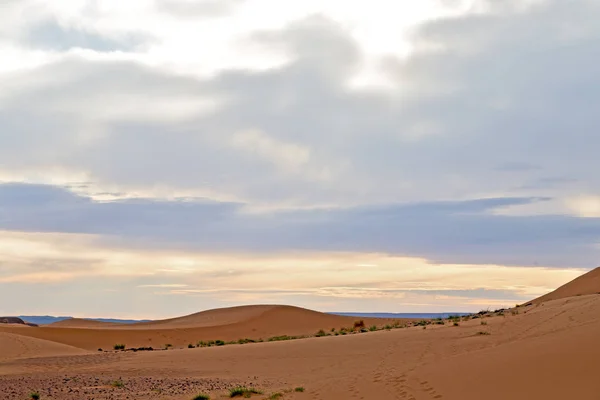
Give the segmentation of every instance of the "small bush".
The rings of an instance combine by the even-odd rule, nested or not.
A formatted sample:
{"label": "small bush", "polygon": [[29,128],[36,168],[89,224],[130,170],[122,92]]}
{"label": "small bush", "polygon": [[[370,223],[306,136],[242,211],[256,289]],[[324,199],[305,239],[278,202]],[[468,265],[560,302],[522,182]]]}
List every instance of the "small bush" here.
{"label": "small bush", "polygon": [[244,339],[240,339],[238,340],[238,344],[242,344],[253,343],[256,341],[251,339],[246,338]]}
{"label": "small bush", "polygon": [[454,322],[453,325],[454,326],[456,327],[460,325],[459,324],[458,322]]}
{"label": "small bush", "polygon": [[116,380],[111,383],[111,386],[115,388],[123,388],[125,386],[122,380]]}
{"label": "small bush", "polygon": [[123,350],[127,347],[123,344],[116,344],[113,346],[114,350]]}
{"label": "small bush", "polygon": [[297,387],[293,390],[296,392],[304,392],[305,390],[305,388],[303,387]]}
{"label": "small bush", "polygon": [[[267,340],[270,342],[278,341],[282,341],[298,339],[299,337],[294,336],[282,335],[283,336],[278,336],[272,337]],[[322,332],[325,336],[325,332],[323,331],[319,331]]]}
{"label": "small bush", "polygon": [[327,333],[323,330],[322,329],[318,331],[315,335],[316,337],[320,337],[327,336]]}
{"label": "small bush", "polygon": [[30,393],[30,399],[33,400],[39,400],[40,398],[40,394],[37,392],[34,392]]}
{"label": "small bush", "polygon": [[384,329],[389,330],[393,329],[392,328],[392,326],[388,324],[386,325],[385,325]]}
{"label": "small bush", "polygon": [[253,394],[262,394],[262,392],[255,389],[256,388],[239,387],[235,387],[237,388],[230,389],[230,398],[239,397],[249,397]]}
{"label": "small bush", "polygon": [[486,331],[480,331],[476,334],[479,335],[491,335],[491,333]]}
{"label": "small bush", "polygon": [[372,331],[377,331],[377,327],[378,326],[374,325],[370,327],[369,330]]}
{"label": "small bush", "polygon": [[361,321],[355,321],[354,324],[354,330],[365,328],[365,324],[363,320],[359,320]]}
{"label": "small bush", "polygon": [[190,343],[189,345],[188,343],[188,348],[192,349],[196,347],[194,345]]}
{"label": "small bush", "polygon": [[193,399],[191,400],[210,400],[210,396],[205,394],[198,394],[197,396],[193,397]]}
{"label": "small bush", "polygon": [[488,323],[487,322],[482,320],[480,323],[480,324],[486,326],[484,325],[488,325]]}
{"label": "small bush", "polygon": [[98,348],[98,352],[102,352],[104,350],[102,348]]}
{"label": "small bush", "polygon": [[226,343],[222,340],[216,340],[215,343],[216,346],[224,346]]}
{"label": "small bush", "polygon": [[268,399],[271,400],[277,400],[283,397],[283,393],[277,392],[279,393],[274,393],[271,395],[270,395]]}

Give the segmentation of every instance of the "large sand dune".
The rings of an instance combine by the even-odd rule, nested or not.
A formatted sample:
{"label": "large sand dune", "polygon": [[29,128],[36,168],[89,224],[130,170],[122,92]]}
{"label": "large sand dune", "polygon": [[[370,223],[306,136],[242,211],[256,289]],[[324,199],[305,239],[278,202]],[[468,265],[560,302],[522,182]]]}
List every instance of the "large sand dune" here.
{"label": "large sand dune", "polygon": [[541,303],[547,301],[576,296],[592,294],[600,294],[600,267],[599,267],[581,276],[551,292],[532,301],[534,303]]}
{"label": "large sand dune", "polygon": [[[24,358],[75,355],[87,354],[88,352],[82,349],[54,342],[34,338],[24,335],[4,332],[0,332],[0,362]],[[20,328],[23,329],[30,329],[28,328]]]}
{"label": "large sand dune", "polygon": [[[283,399],[320,399],[493,400],[550,400],[557,399],[598,400],[600,395],[600,345],[600,294],[597,269],[552,293],[552,299],[513,309],[499,315],[460,321],[458,325],[433,325],[349,335],[276,342],[151,352],[77,354],[80,350],[55,343],[81,342],[84,349],[103,339],[100,335],[111,335],[109,342],[124,334],[131,339],[138,335],[169,340],[203,332],[238,332],[233,336],[244,337],[244,333],[275,332],[304,324],[313,330],[317,327],[348,325],[353,319],[345,319],[291,307],[275,306],[244,307],[210,311],[175,319],[137,325],[133,328],[113,327],[96,328],[0,327],[0,350],[5,355],[0,360],[0,390],[10,394],[6,400],[21,399],[32,388],[49,388],[53,399],[122,399],[131,398],[188,400],[200,390],[210,392],[213,398],[224,398],[227,387],[240,383],[256,385],[266,392],[261,399],[273,392],[303,386],[305,393],[286,393]],[[124,389],[110,388],[111,379],[123,379]],[[55,338],[54,343],[33,338],[37,335]],[[19,341],[30,343],[26,351],[14,350],[23,346]]]}
{"label": "large sand dune", "polygon": [[[320,329],[329,331],[333,328],[352,327],[355,321],[362,320],[368,325],[384,325],[397,320],[370,318],[358,318],[326,314],[301,308],[288,306],[261,305],[237,307],[206,311],[188,316],[166,320],[133,324],[118,324],[76,319],[67,320],[34,329],[18,332],[24,335],[57,342],[89,350],[110,349],[116,344],[124,344],[129,347],[145,347],[162,348],[168,344],[178,347],[185,347],[189,344],[195,344],[199,341],[217,340],[234,341],[241,339],[266,340],[271,337],[285,335],[297,336],[313,335]],[[0,327],[0,331],[14,332],[14,327]]]}

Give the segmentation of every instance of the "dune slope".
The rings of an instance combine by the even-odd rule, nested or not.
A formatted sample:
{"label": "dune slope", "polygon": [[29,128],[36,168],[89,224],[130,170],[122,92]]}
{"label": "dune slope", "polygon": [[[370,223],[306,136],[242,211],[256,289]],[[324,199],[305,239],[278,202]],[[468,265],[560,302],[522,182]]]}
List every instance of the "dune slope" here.
{"label": "dune slope", "polygon": [[600,267],[599,267],[569,282],[555,290],[531,301],[535,304],[553,300],[584,295],[596,294],[600,294]]}
{"label": "dune slope", "polygon": [[[50,341],[29,337],[23,335],[4,332],[0,332],[0,362],[10,360],[35,357],[42,357],[76,355],[88,354],[88,352],[81,349]],[[21,329],[17,332],[25,332],[26,330]]]}
{"label": "dune slope", "polygon": [[[33,329],[15,332],[13,328],[0,326],[0,331],[9,332],[65,344],[88,350],[105,349],[112,349],[114,344],[124,344],[128,347],[144,347],[163,348],[167,343],[177,347],[185,347],[189,344],[195,344],[199,341],[217,340],[232,341],[247,338],[255,340],[285,335],[295,336],[306,335],[313,335],[320,329],[329,331],[333,328],[352,327],[357,318],[326,314],[292,306],[245,306],[207,311],[184,317],[167,320],[133,324],[113,324],[83,320],[69,320]],[[383,325],[393,322],[393,320],[370,318],[360,318],[368,325]]]}

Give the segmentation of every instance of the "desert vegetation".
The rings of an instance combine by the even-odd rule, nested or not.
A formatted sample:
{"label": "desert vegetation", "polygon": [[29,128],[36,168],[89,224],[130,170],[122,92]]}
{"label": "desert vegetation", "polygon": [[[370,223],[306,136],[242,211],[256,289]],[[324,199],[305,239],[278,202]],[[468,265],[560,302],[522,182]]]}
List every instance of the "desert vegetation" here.
{"label": "desert vegetation", "polygon": [[111,386],[115,388],[123,388],[125,386],[123,381],[119,379],[120,380],[116,380],[112,382],[111,381]]}
{"label": "desert vegetation", "polygon": [[230,393],[229,396],[230,398],[241,397],[249,397],[253,394],[262,394],[262,392],[254,388],[250,387],[251,388],[243,387],[238,387],[230,389]]}

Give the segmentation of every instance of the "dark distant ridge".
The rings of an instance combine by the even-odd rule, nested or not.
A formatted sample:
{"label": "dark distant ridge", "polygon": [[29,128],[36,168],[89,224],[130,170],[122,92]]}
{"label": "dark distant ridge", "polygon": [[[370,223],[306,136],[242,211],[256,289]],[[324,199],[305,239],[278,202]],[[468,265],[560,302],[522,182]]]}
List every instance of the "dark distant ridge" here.
{"label": "dark distant ridge", "polygon": [[[61,316],[57,317],[53,316],[21,316],[17,318],[31,323],[39,325],[45,325],[66,320],[71,319],[74,317],[66,316]],[[89,320],[103,322],[115,323],[130,324],[141,322],[151,322],[151,320],[136,320],[122,319],[100,318],[86,318]]]}
{"label": "dark distant ridge", "polygon": [[0,323],[3,324],[16,324],[34,326],[38,326],[34,323],[26,322],[22,319],[18,317],[0,317]]}

